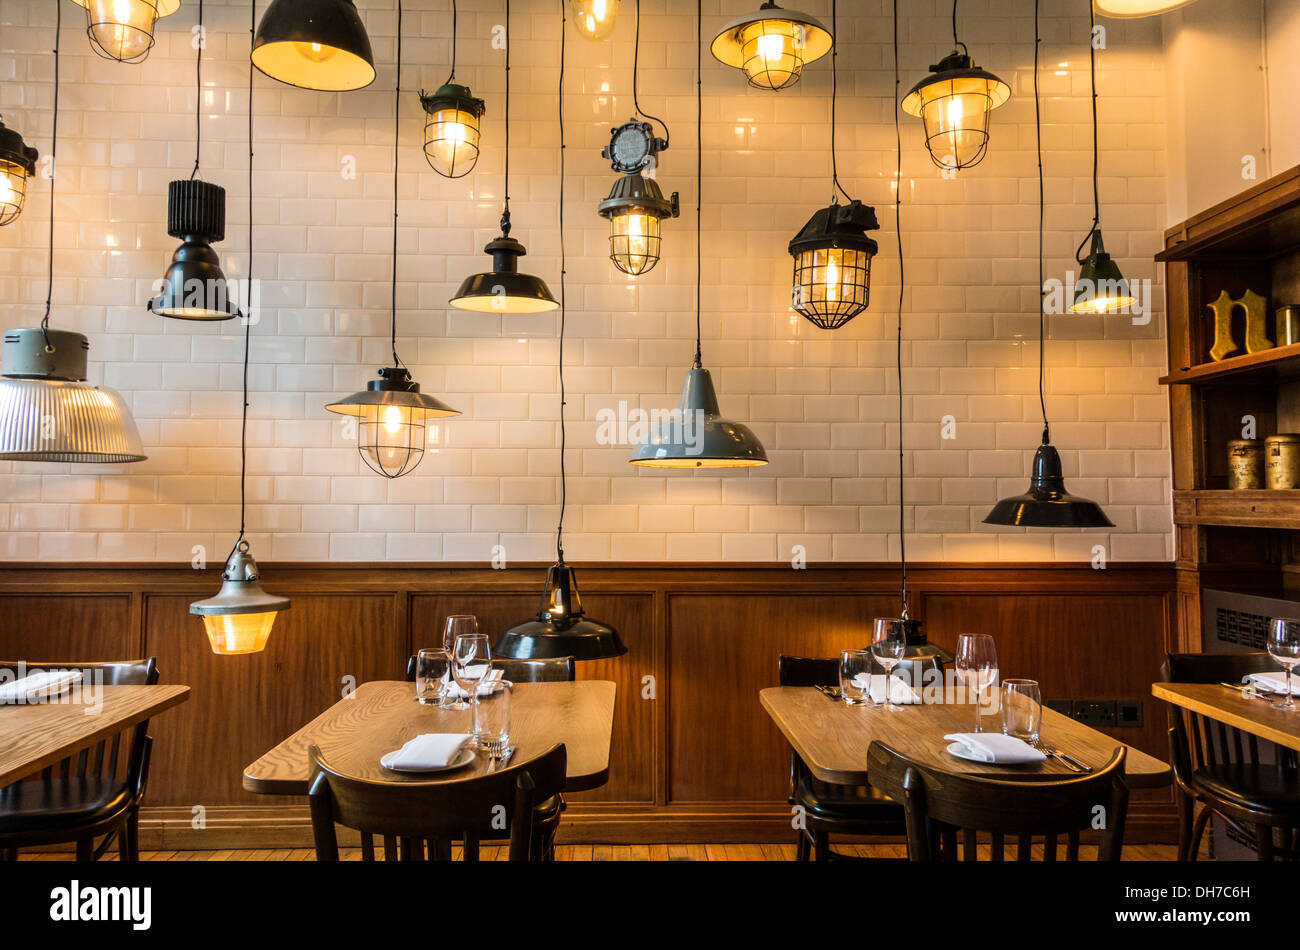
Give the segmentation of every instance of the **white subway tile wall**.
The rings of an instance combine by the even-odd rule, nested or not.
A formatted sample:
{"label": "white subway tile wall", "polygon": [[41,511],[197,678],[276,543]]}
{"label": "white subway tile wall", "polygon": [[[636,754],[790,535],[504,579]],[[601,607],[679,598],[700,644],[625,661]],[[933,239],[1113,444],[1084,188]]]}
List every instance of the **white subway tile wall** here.
{"label": "white subway tile wall", "polygon": [[[602,442],[601,412],[674,407],[695,346],[695,5],[687,0],[643,0],[639,89],[642,108],[668,120],[672,141],[656,175],[665,192],[680,191],[683,216],[663,223],[663,261],[634,281],[609,263],[607,226],[594,209],[615,178],[600,153],[611,128],[631,117],[635,0],[624,0],[613,40],[590,45],[570,29],[565,80],[568,424],[566,555],[573,560],[885,560],[899,557],[894,313],[900,277],[895,241],[891,4],[878,0],[839,3],[839,172],[846,189],[876,207],[881,227],[869,310],[838,331],[819,330],[791,311],[789,239],[830,196],[830,58],[809,65],[799,85],[780,93],[748,89],[740,73],[703,56],[703,352],[726,414],[751,426],[769,450],[766,469],[667,474],[628,466],[629,446]],[[248,464],[248,534],[261,560],[531,561],[552,558],[560,500],[557,315],[501,316],[457,312],[446,305],[461,278],[484,267],[483,245],[496,235],[503,193],[504,52],[492,44],[505,7],[495,0],[461,0],[457,77],[488,101],[478,168],[458,181],[438,177],[422,158],[423,118],[416,92],[444,82],[450,55],[450,0],[405,0],[401,113],[398,348],[424,390],[461,409],[415,473],[391,482],[369,473],[327,402],[357,390],[387,361],[396,3],[360,0],[379,71],[372,87],[343,95],[299,90],[256,76],[253,276],[261,281],[261,322],[253,329]],[[1037,393],[1037,193],[1030,8],[985,0],[963,0],[959,30],[977,61],[1012,85],[1012,100],[992,115],[989,154],[979,166],[945,178],[924,151],[919,120],[902,116],[905,286],[903,364],[907,556],[926,560],[1094,560],[1168,560],[1172,553],[1162,284],[1153,260],[1165,215],[1164,75],[1159,20],[1107,21],[1098,63],[1101,205],[1107,246],[1142,290],[1150,318],[1051,316],[1045,398],[1071,490],[1102,502],[1117,527],[1089,533],[992,528],[980,522],[997,497],[1022,491],[1042,428]],[[91,53],[80,8],[65,2],[53,323],[91,336],[91,381],[117,387],[131,404],[150,459],[137,465],[105,467],[0,463],[0,558],[188,562],[201,553],[224,555],[238,529],[241,326],[161,320],[143,306],[177,242],[166,234],[167,181],[188,176],[194,159],[194,0],[158,24],[156,47],[143,65],[117,65]],[[560,291],[557,92],[561,0],[513,0],[511,187],[514,232],[530,249],[521,265]],[[1087,17],[1082,3],[1044,0],[1042,71],[1047,277],[1064,277],[1093,216]],[[228,277],[248,276],[247,94],[248,4],[208,0],[202,100],[202,177],[228,189],[228,237],[218,247]],[[50,148],[55,3],[9,0],[0,7],[0,111],[44,155]],[[48,181],[34,181],[20,222],[0,230],[0,293],[7,326],[36,325],[44,309]],[[901,93],[951,48],[948,2],[903,2]],[[723,22],[756,2],[704,0],[706,44]],[[830,0],[798,4],[830,23]]]}

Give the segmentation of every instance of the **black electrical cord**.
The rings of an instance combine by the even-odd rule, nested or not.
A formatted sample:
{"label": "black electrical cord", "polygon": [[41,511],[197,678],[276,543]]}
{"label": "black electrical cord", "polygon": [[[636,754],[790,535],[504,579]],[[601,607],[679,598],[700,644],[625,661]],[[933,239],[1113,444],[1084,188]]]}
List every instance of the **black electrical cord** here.
{"label": "black electrical cord", "polygon": [[697,0],[697,158],[696,250],[697,264],[695,301],[697,330],[696,349],[694,357],[694,368],[702,368],[701,298],[702,294],[702,215],[701,211],[703,178],[702,173],[702,57],[701,53],[703,45],[702,20],[702,0]]}
{"label": "black electrical cord", "polygon": [[52,303],[55,211],[55,187],[57,172],[57,149],[60,79],[60,60],[61,4],[57,4],[54,55],[54,82],[52,138],[50,156],[50,202],[47,271],[47,295],[44,315],[40,325],[45,342],[45,351],[50,354],[54,349],[49,340],[48,330]]}
{"label": "black electrical cord", "polygon": [[504,169],[504,204],[501,225],[502,236],[508,236],[511,228],[510,215],[510,69],[511,39],[510,22],[511,18],[510,7],[510,0],[505,1],[505,25],[506,35],[505,58],[505,146]]}
{"label": "black electrical cord", "polygon": [[832,201],[835,201],[836,189],[847,201],[852,202],[851,198],[841,185],[838,178],[836,147],[837,70],[836,65],[838,49],[837,0],[832,0],[832,85],[830,130],[833,186]]}
{"label": "black electrical cord", "polygon": [[1039,387],[1040,405],[1044,426],[1042,440],[1044,444],[1050,443],[1050,429],[1046,410],[1044,381],[1045,371],[1045,301],[1044,278],[1044,236],[1045,202],[1041,131],[1041,108],[1039,90],[1039,61],[1041,45],[1039,0],[1035,0],[1034,9],[1035,41],[1033,88],[1034,92],[1036,139],[1039,193],[1038,268],[1040,341],[1039,360]]}
{"label": "black electrical cord", "polygon": [[565,192],[565,144],[563,98],[566,54],[567,17],[565,11],[566,0],[559,0],[562,22],[560,52],[561,56],[557,99],[560,149],[559,190],[560,305],[559,344],[560,442],[561,501],[556,539],[557,562],[563,564],[563,527],[567,504],[566,442],[566,396],[564,372],[564,349],[566,322],[566,267],[564,198]]}
{"label": "black electrical cord", "polygon": [[202,54],[205,43],[205,37],[203,17],[203,0],[199,0],[198,7],[198,31],[195,39],[196,47],[196,108],[195,112],[196,128],[196,154],[194,166],[191,175],[191,181],[197,177],[200,167],[202,104]]}
{"label": "black electrical cord", "polygon": [[[902,317],[904,301],[905,279],[901,215],[901,194],[902,190],[901,161],[902,156],[899,100],[900,82],[898,23],[898,0],[893,1],[893,40],[895,93],[894,98],[894,118],[896,137],[896,184],[895,191],[896,233],[899,273],[899,285],[897,313],[896,359],[898,394],[898,423],[899,451],[898,470],[899,492],[899,524],[901,579],[901,619],[908,620],[908,602],[904,490],[905,480],[903,441],[904,425],[904,405],[902,359],[903,323]],[[955,5],[954,1],[954,25],[955,21]]]}
{"label": "black electrical cord", "polygon": [[953,0],[952,15],[952,29],[954,52],[959,45],[968,56],[968,47],[958,39],[957,22],[957,8],[958,0]]}
{"label": "black electrical cord", "polygon": [[455,74],[457,51],[458,15],[457,0],[452,0],[452,24],[451,55],[450,72],[445,84],[450,83],[454,78]]}
{"label": "black electrical cord", "polygon": [[660,125],[664,129],[665,145],[666,149],[670,136],[669,131],[665,122],[660,118],[645,112],[639,107],[638,92],[639,58],[640,30],[641,26],[641,0],[636,0],[635,9],[634,54],[633,77],[632,86],[634,110],[639,115]]}
{"label": "black electrical cord", "polygon": [[403,365],[396,350],[397,290],[398,272],[398,171],[400,136],[400,112],[401,96],[400,75],[402,60],[402,33],[403,13],[401,0],[397,0],[396,76],[395,82],[393,166],[393,216],[390,342],[395,369]]}
{"label": "black electrical cord", "polygon": [[1099,175],[1098,118],[1097,105],[1095,41],[1094,37],[1096,28],[1095,15],[1091,2],[1089,2],[1090,26],[1088,40],[1090,59],[1091,106],[1093,130],[1093,175],[1094,215],[1090,229],[1076,251],[1076,261],[1080,264],[1084,263],[1083,249],[1099,229],[1100,214],[1098,181]]}
{"label": "black electrical cord", "polygon": [[242,407],[240,451],[241,456],[240,481],[240,525],[239,534],[227,558],[227,564],[245,537],[246,525],[246,497],[248,389],[252,317],[254,243],[253,218],[254,157],[253,140],[254,108],[254,68],[252,64],[251,52],[256,33],[256,0],[250,0],[250,45],[248,103],[248,136],[249,158],[248,182],[249,186],[248,205],[249,218],[248,229],[247,304],[244,316],[245,335],[242,374]]}

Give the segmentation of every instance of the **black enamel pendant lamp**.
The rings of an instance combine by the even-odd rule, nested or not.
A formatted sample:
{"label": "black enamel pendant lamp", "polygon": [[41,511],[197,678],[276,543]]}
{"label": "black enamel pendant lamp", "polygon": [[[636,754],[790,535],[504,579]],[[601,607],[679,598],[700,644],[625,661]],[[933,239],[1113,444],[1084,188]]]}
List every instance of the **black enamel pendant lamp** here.
{"label": "black enamel pendant lamp", "polygon": [[561,268],[560,273],[560,319],[559,348],[561,505],[556,537],[557,561],[548,571],[537,615],[507,629],[492,648],[494,656],[528,659],[572,657],[576,660],[604,659],[621,655],[628,651],[615,628],[585,616],[578,591],[575,571],[564,562],[563,541],[563,523],[567,499],[565,388],[564,380],[565,292],[564,188],[565,166],[563,91],[566,46],[564,8],[562,3],[561,57],[559,87],[560,173],[559,218]]}
{"label": "black enamel pendant lamp", "polygon": [[824,56],[831,49],[832,35],[820,21],[804,12],[780,8],[774,0],[766,0],[759,9],[740,16],[727,23],[711,44],[711,52],[718,61],[743,71],[752,87],[773,90],[783,89],[798,83],[804,66]]}
{"label": "black enamel pendant lamp", "polygon": [[636,466],[673,469],[725,468],[757,467],[768,463],[765,449],[755,434],[746,425],[723,418],[709,370],[703,367],[701,349],[702,230],[701,223],[702,187],[702,74],[700,58],[703,42],[700,30],[701,8],[697,2],[697,204],[696,208],[697,242],[696,308],[697,336],[693,366],[687,373],[676,418],[670,418],[652,426],[646,440],[636,446],[630,462]]}
{"label": "black enamel pendant lamp", "polygon": [[180,0],[72,0],[86,10],[87,34],[95,52],[102,57],[120,62],[136,63],[144,61],[154,44],[154,31],[157,20],[175,13],[180,8]]}
{"label": "black enamel pendant lamp", "polygon": [[253,65],[267,76],[289,85],[321,91],[350,91],[368,86],[375,79],[374,59],[368,35],[353,0],[272,0],[256,30],[252,54]]}
{"label": "black enamel pendant lamp", "polygon": [[1034,91],[1037,144],[1039,195],[1039,279],[1040,308],[1039,394],[1044,428],[1042,442],[1035,454],[1029,487],[1025,493],[999,500],[983,523],[1008,526],[1057,528],[1076,527],[1109,527],[1113,524],[1097,503],[1069,493],[1065,486],[1060,455],[1051,443],[1044,394],[1045,347],[1046,343],[1043,270],[1043,234],[1045,203],[1043,181],[1040,103],[1038,85],[1038,60],[1041,43],[1038,4],[1035,0],[1035,36]]}
{"label": "black enamel pendant lamp", "polygon": [[455,308],[474,312],[504,314],[537,313],[556,310],[559,306],[543,279],[518,271],[518,259],[527,253],[524,245],[510,236],[510,57],[511,45],[510,22],[510,1],[506,0],[506,29],[505,150],[504,205],[500,224],[501,234],[483,249],[492,259],[492,270],[471,275],[464,279],[449,304]]}
{"label": "black enamel pendant lamp", "polygon": [[395,86],[393,164],[393,224],[390,338],[393,366],[381,368],[365,389],[325,406],[328,411],[356,418],[359,451],[364,462],[374,473],[396,479],[414,470],[422,459],[428,440],[426,420],[461,414],[439,400],[423,393],[398,355],[396,347],[398,222],[398,162],[400,139],[401,66],[402,44],[402,5],[398,0],[396,81]]}

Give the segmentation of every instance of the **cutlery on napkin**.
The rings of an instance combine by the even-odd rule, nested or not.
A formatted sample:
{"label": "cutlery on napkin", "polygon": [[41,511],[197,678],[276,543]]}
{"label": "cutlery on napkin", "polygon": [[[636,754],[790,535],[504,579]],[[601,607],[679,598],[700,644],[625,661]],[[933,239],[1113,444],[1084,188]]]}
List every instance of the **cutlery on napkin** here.
{"label": "cutlery on napkin", "polygon": [[[916,704],[921,702],[920,696],[905,680],[897,676],[889,676],[889,691],[888,702],[896,704]],[[867,674],[859,673],[854,676],[853,683],[858,689],[866,689],[872,702],[880,703],[885,701],[885,674],[872,674],[868,685]]]}
{"label": "cutlery on napkin", "polygon": [[42,699],[56,696],[69,687],[83,680],[83,673],[79,670],[52,670],[33,673],[23,678],[0,686],[0,703],[33,702]]}
{"label": "cutlery on napkin", "polygon": [[445,768],[455,761],[465,747],[475,738],[469,734],[449,734],[431,733],[417,736],[407,742],[398,750],[386,756],[386,768],[403,770],[440,769]]}
{"label": "cutlery on napkin", "polygon": [[998,733],[955,733],[944,736],[945,739],[959,746],[962,752],[979,761],[996,764],[1025,764],[1045,761],[1046,757],[1044,753],[1018,738]]}
{"label": "cutlery on napkin", "polygon": [[[1281,695],[1286,694],[1286,680],[1284,672],[1268,672],[1264,673],[1252,673],[1243,678],[1242,682],[1252,686],[1259,691]],[[1291,692],[1293,696],[1300,695],[1300,677],[1292,676]]]}

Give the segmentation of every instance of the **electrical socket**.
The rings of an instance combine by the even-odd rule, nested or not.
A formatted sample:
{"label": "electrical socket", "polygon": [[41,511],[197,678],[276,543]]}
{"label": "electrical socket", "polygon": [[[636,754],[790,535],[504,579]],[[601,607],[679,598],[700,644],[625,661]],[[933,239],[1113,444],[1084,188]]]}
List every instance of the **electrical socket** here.
{"label": "electrical socket", "polygon": [[1123,727],[1143,727],[1143,704],[1141,700],[1117,701],[1117,718],[1116,725]]}
{"label": "electrical socket", "polygon": [[1116,725],[1117,719],[1117,703],[1113,701],[1073,701],[1072,718],[1086,725],[1098,727],[1112,727]]}

